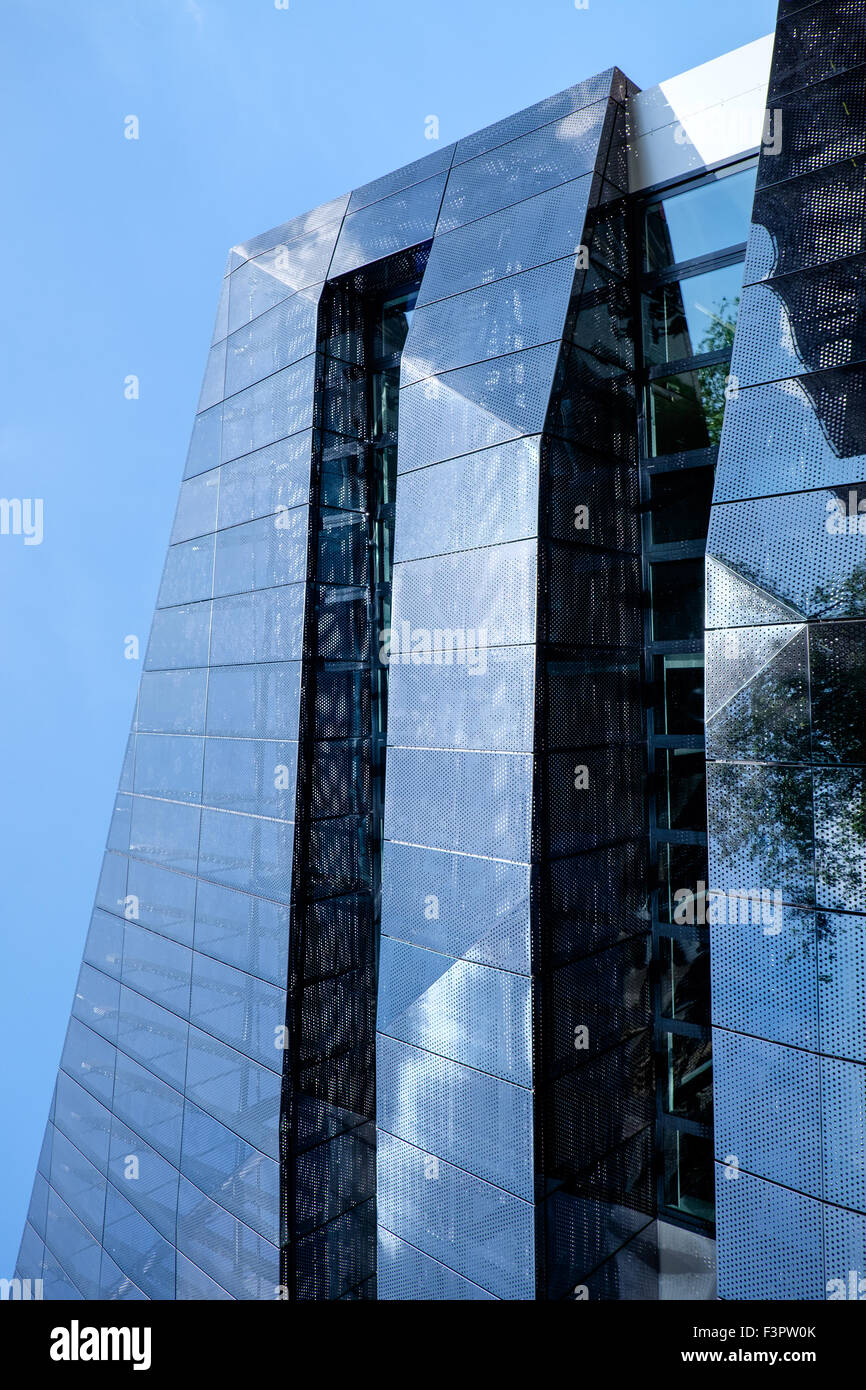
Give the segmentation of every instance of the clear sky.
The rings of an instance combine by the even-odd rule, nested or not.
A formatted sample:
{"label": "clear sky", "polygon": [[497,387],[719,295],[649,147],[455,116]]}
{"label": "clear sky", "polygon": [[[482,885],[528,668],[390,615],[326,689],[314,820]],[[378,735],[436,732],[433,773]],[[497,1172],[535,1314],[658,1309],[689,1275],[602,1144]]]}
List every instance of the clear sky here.
{"label": "clear sky", "polygon": [[[44,499],[44,541],[26,547],[21,536],[0,535],[0,728],[2,900],[0,1058],[0,1277],[11,1276],[77,973],[141,667],[124,657],[124,638],[137,633],[144,651],[228,247],[436,148],[424,136],[426,117],[439,117],[441,142],[450,142],[615,63],[641,86],[649,86],[769,32],[775,24],[776,0],[593,0],[579,10],[573,0],[287,0],[150,0],[5,0],[0,105],[5,211],[2,227],[4,328],[0,376],[0,496]],[[124,381],[132,373],[140,378],[140,399],[125,400]],[[124,119],[138,116],[140,140],[124,139]]]}

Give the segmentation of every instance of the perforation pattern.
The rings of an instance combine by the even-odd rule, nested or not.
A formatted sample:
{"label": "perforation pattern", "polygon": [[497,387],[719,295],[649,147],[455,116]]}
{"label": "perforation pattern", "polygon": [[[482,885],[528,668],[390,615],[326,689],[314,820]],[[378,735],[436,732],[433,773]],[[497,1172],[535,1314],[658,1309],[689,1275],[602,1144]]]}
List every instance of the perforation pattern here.
{"label": "perforation pattern", "polygon": [[378,1220],[385,1229],[409,1241],[454,1272],[501,1298],[531,1298],[533,1294],[533,1206],[443,1161],[431,1166],[432,1156],[381,1131],[378,1144]]}
{"label": "perforation pattern", "polygon": [[442,173],[347,215],[342,227],[330,268],[330,279],[336,278],[375,260],[388,256],[428,240],[433,236],[447,175]]}
{"label": "perforation pattern", "polygon": [[787,626],[776,628],[747,628],[707,634],[708,693],[706,731],[708,757],[716,759],[744,757],[767,761],[808,761],[810,753],[807,646],[805,629]]}
{"label": "perforation pattern", "polygon": [[200,413],[223,399],[225,392],[226,352],[226,344],[224,340],[211,348],[208,357],[197,409]]}
{"label": "perforation pattern", "polygon": [[452,144],[443,147],[384,176],[354,190],[350,196],[347,210],[349,214],[400,191],[447,171],[451,164],[456,146]]}
{"label": "perforation pattern", "polygon": [[866,152],[864,121],[866,114],[866,92],[862,83],[846,73],[805,86],[779,100],[783,112],[784,134],[781,149],[775,155],[763,157],[759,166],[758,188],[835,163],[857,158]]}
{"label": "perforation pattern", "polygon": [[220,529],[276,513],[284,508],[295,508],[309,501],[309,478],[311,463],[311,434],[304,432],[280,441],[273,445],[224,466],[220,472],[218,525]]}
{"label": "perforation pattern", "polygon": [[781,768],[752,764],[710,763],[707,767],[707,786],[710,888],[736,894],[761,889],[782,893],[784,903],[801,904],[815,903],[812,777],[809,769]]}
{"label": "perforation pattern", "polygon": [[520,539],[536,534],[538,521],[539,439],[526,438],[402,475],[400,483],[394,557],[395,563]]}
{"label": "perforation pattern", "polygon": [[345,212],[349,201],[349,194],[338,197],[232,248],[230,269],[234,269],[245,260],[256,256],[279,245],[289,243],[319,228],[339,221]]}
{"label": "perforation pattern", "polygon": [[[480,647],[530,644],[534,637],[536,574],[536,546],[526,541],[419,560],[394,566],[391,660],[402,659],[407,637],[411,643],[419,631],[432,634],[450,632],[452,650],[469,653]],[[442,647],[449,639],[440,637]]]}
{"label": "perforation pattern", "polygon": [[592,175],[586,175],[482,218],[434,239],[418,300],[419,306],[519,273],[566,256],[574,256],[581,244],[592,184]]}
{"label": "perforation pattern", "polygon": [[866,63],[866,28],[859,10],[847,0],[832,0],[819,6],[807,6],[790,15],[781,14],[776,31],[772,76],[767,99],[772,103],[792,90]]}
{"label": "perforation pattern", "polygon": [[377,1267],[379,1300],[410,1300],[482,1301],[493,1299],[493,1295],[473,1284],[393,1235],[380,1226],[378,1232],[378,1252]]}
{"label": "perforation pattern", "polygon": [[863,811],[866,794],[866,769],[815,770],[814,777],[816,862],[818,882],[818,902],[820,906],[862,913],[866,912],[866,835],[863,828]]}
{"label": "perforation pattern", "polygon": [[425,377],[560,339],[575,276],[574,259],[570,257],[439,301],[416,310],[402,358],[401,383],[404,387]]}
{"label": "perforation pattern", "polygon": [[299,293],[256,318],[248,327],[243,327],[230,336],[225,347],[225,396],[229,396],[273,374],[315,350],[318,300],[318,290]]}
{"label": "perforation pattern", "polygon": [[721,1299],[778,1299],[781,1290],[786,1298],[798,1300],[823,1300],[827,1298],[822,1253],[823,1206],[820,1202],[741,1171],[736,1179],[728,1178],[723,1164],[717,1164],[716,1185],[719,1292]]}
{"label": "perforation pattern", "polygon": [[614,946],[576,962],[561,966],[541,980],[542,1003],[547,1019],[547,1034],[544,1045],[545,1075],[550,1076],[564,1068],[569,1070],[577,1060],[575,1056],[575,1029],[587,1029],[587,1055],[596,1057],[608,1048],[643,1030],[650,1012],[650,941],[644,936]]}
{"label": "perforation pattern", "polygon": [[484,647],[470,653],[471,664],[458,665],[429,663],[393,664],[390,671],[388,725],[388,740],[393,745],[531,752],[533,747],[535,649],[529,646],[488,650]]}
{"label": "perforation pattern", "polygon": [[382,921],[389,935],[450,955],[528,975],[529,968],[530,875],[528,866],[513,865],[387,842],[383,848],[383,888]]}
{"label": "perforation pattern", "polygon": [[314,371],[315,357],[308,356],[265,381],[252,386],[232,397],[223,407],[221,459],[225,462],[250,453],[271,443],[310,427],[313,421]]}
{"label": "perforation pattern", "polygon": [[724,920],[710,926],[713,1011],[714,1022],[720,1027],[743,1033],[756,1033],[767,1040],[801,1048],[818,1049],[818,945],[823,928],[816,931],[815,914],[792,908],[777,912],[772,904],[762,905],[743,898],[725,902]]}
{"label": "perforation pattern", "polygon": [[247,261],[232,273],[230,280],[229,313],[229,335],[300,290],[319,284],[325,279],[342,223],[336,221],[324,225],[293,239],[280,243],[253,259]]}
{"label": "perforation pattern", "polygon": [[[838,534],[830,529],[839,510],[848,507],[848,488],[840,488],[717,506],[712,511],[707,547],[708,556],[720,559],[765,603],[768,597],[775,604],[778,617],[844,618],[866,616],[866,597],[862,593],[861,575],[866,564],[866,534]],[[762,618],[740,606],[732,596],[715,588],[713,570],[708,568],[707,627],[721,627],[772,621],[769,615]],[[866,498],[866,484],[853,489],[856,498]]]}
{"label": "perforation pattern", "polygon": [[866,357],[866,322],[861,311],[866,284],[866,262],[859,258],[776,278],[766,284],[749,286],[743,292],[740,305],[741,325],[735,339],[731,372],[742,388],[771,380],[792,378],[805,373],[846,367]]}
{"label": "perforation pattern", "polygon": [[648,1030],[606,1051],[599,1057],[591,1057],[575,1069],[551,1082],[546,1089],[545,1102],[546,1111],[545,1138],[548,1148],[544,1169],[552,1176],[573,1174],[587,1167],[646,1128],[653,1119],[654,1097],[650,1079],[653,1070]]}
{"label": "perforation pattern", "polygon": [[[411,1047],[380,1034],[378,1042],[380,1073],[377,1101],[379,1129],[405,1138],[463,1169],[529,1201],[532,1195],[531,1150],[526,1140],[531,1131],[531,1092],[432,1054],[423,1048]],[[522,1136],[515,1144],[515,1134]]]}
{"label": "perforation pattern", "polygon": [[866,674],[866,623],[834,623],[811,625],[809,635],[811,693],[812,753],[814,762],[866,764],[866,743],[861,726],[860,712],[860,694]]}
{"label": "perforation pattern", "polygon": [[864,217],[866,213],[866,165],[846,164],[838,167],[809,172],[792,181],[758,191],[755,199],[744,270],[744,284],[826,263],[862,253],[866,247],[864,236]]}
{"label": "perforation pattern", "polygon": [[211,471],[182,483],[171,538],[172,544],[203,535],[216,529],[217,504],[220,475],[218,469]]}
{"label": "perforation pattern", "polygon": [[437,229],[438,235],[592,171],[595,165],[604,126],[609,117],[608,100],[601,100],[559,120],[454,166],[450,173]]}
{"label": "perforation pattern", "polygon": [[[729,1154],[736,1154],[742,1169],[820,1199],[823,1194],[821,1151],[821,1103],[818,1059],[814,1054],[718,1029],[714,1031],[715,1082],[715,1142],[717,1158],[723,1159]],[[785,1134],[785,1144],[779,1144],[779,1133]]]}
{"label": "perforation pattern", "polygon": [[277,588],[218,599],[213,602],[213,623],[211,635],[210,662],[212,666],[244,664],[271,661],[293,661],[301,658],[304,585],[291,584]]}
{"label": "perforation pattern", "polygon": [[527,863],[530,855],[532,759],[524,755],[464,752],[458,754],[393,748],[389,753],[385,814],[390,839]]}
{"label": "perforation pattern", "polygon": [[401,438],[398,467],[401,473],[526,435],[539,434],[543,427],[559,346],[554,344],[512,354],[499,360],[472,365],[410,385],[400,392]]}
{"label": "perforation pattern", "polygon": [[568,115],[613,95],[615,99],[623,99],[630,86],[619,69],[612,68],[572,86],[490,126],[458,141],[454,162],[459,164],[524,134],[561,119]]}
{"label": "perforation pattern", "polygon": [[[472,1068],[522,1086],[531,1086],[531,998],[528,978],[464,960],[457,960],[384,936],[380,964],[378,1028],[381,1034],[404,1042]],[[428,1061],[392,1050],[384,1073],[410,1071],[414,1066],[423,1074]],[[458,1076],[454,1083],[471,1090],[471,1078]],[[502,1103],[506,1108],[523,1102],[506,1096]],[[426,1143],[433,1151],[449,1157],[436,1143]],[[387,1124],[380,1109],[380,1123],[395,1133],[394,1123]],[[476,1171],[470,1158],[459,1164]],[[408,1113],[401,1103],[396,1110],[397,1115]]]}

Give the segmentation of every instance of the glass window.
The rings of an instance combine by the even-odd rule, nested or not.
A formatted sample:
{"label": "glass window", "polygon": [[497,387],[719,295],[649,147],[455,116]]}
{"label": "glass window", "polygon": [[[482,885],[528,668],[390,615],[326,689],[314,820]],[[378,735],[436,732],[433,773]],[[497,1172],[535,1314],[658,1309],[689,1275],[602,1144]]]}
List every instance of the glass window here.
{"label": "glass window", "polygon": [[[684,924],[696,922],[698,917],[705,914],[705,898],[707,874],[707,851],[702,846],[661,843],[658,850],[659,894],[658,914],[661,921],[672,922],[675,910]],[[690,895],[684,899],[683,893]]]}
{"label": "glass window", "polygon": [[400,375],[399,365],[373,374],[371,381],[372,413],[372,426],[373,438],[377,439],[396,434],[398,414]]}
{"label": "glass window", "polygon": [[709,1124],[712,1120],[712,1066],[711,1043],[709,1037],[693,1037],[669,1032],[664,1039],[666,1054],[666,1076],[665,1109],[667,1113],[696,1122]]}
{"label": "glass window", "polygon": [[658,270],[746,242],[750,223],[756,175],[756,165],[717,177],[713,180],[665,197],[649,205],[646,212],[646,269]]}
{"label": "glass window", "polygon": [[651,568],[652,612],[653,640],[660,641],[702,640],[704,628],[704,562],[701,558],[665,563],[655,563]]}
{"label": "glass window", "polygon": [[377,488],[377,505],[381,507],[394,503],[397,472],[397,449],[394,445],[374,450],[376,464],[375,473]]}
{"label": "glass window", "polygon": [[650,381],[647,420],[649,455],[656,456],[708,448],[717,445],[720,439],[725,403],[725,392],[730,364],[723,363]]}
{"label": "glass window", "polygon": [[698,1219],[710,1222],[714,1219],[714,1166],[711,1140],[667,1128],[664,1133],[664,1202],[666,1206]]}
{"label": "glass window", "polygon": [[703,751],[668,749],[657,752],[658,783],[657,810],[658,825],[666,829],[702,832],[706,832],[706,780],[705,757]]}
{"label": "glass window", "polygon": [[389,358],[402,352],[411,322],[418,292],[416,289],[410,293],[385,300],[375,323],[374,342],[374,356],[377,360]]}
{"label": "glass window", "polygon": [[657,695],[655,707],[655,733],[662,735],[688,735],[699,736],[703,735],[704,695],[704,677],[703,658],[699,655],[666,655],[655,660],[655,674]]}
{"label": "glass window", "polygon": [[705,936],[687,939],[659,937],[660,977],[660,1009],[662,1017],[699,1024],[709,1023],[710,980],[709,967],[709,943]]}
{"label": "glass window", "polygon": [[651,494],[651,543],[658,545],[705,539],[708,529],[715,471],[710,465],[701,468],[683,469],[652,475],[650,482]]}
{"label": "glass window", "polygon": [[642,312],[644,354],[648,365],[658,365],[711,352],[732,348],[743,275],[742,261],[734,265],[658,286],[642,299]]}

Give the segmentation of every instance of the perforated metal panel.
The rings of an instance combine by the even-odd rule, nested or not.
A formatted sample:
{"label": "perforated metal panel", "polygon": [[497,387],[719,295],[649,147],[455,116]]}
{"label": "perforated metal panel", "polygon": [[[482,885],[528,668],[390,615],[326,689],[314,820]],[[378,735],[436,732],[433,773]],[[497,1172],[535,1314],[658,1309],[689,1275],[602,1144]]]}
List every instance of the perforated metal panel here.
{"label": "perforated metal panel", "polygon": [[400,484],[394,558],[397,563],[446,553],[499,544],[535,535],[538,523],[539,461],[539,438],[525,438],[402,475]]}
{"label": "perforated metal panel", "polygon": [[[535,610],[537,547],[530,542],[522,541],[407,562],[394,567],[391,660],[403,663],[408,634],[409,655],[417,633],[429,633],[430,665],[437,650],[451,649],[453,663],[460,652],[476,669],[481,663],[479,648],[520,645],[532,642],[535,634]],[[433,634],[440,633],[437,643]]]}
{"label": "perforated metal panel", "polygon": [[[864,249],[863,232],[864,199],[866,195],[866,172],[863,165],[848,163],[841,166],[810,172],[777,186],[773,185],[759,191],[755,200],[744,271],[744,284],[749,284],[773,275],[780,275],[861,253]],[[802,235],[804,223],[810,234]]]}
{"label": "perforated metal panel", "polygon": [[433,234],[443,195],[447,174],[441,173],[348,214],[343,224],[330,268],[330,277],[334,278],[372,262],[428,240]]}
{"label": "perforated metal panel", "polygon": [[380,1225],[393,1235],[408,1241],[410,1236],[421,1243],[416,1247],[451,1270],[500,1298],[531,1298],[534,1292],[533,1263],[534,1225],[532,1205],[380,1130],[378,1146],[378,1208]]}
{"label": "perforated metal panel", "polygon": [[434,151],[422,158],[408,164],[395,171],[361,186],[353,191],[350,197],[347,212],[352,213],[359,209],[449,170],[456,146],[448,145]]}
{"label": "perforated metal panel", "polygon": [[716,1164],[716,1195],[719,1292],[721,1299],[776,1299],[781,1288],[789,1299],[820,1300],[827,1298],[822,1247],[823,1207],[820,1202],[747,1173]]}
{"label": "perforated metal panel", "polygon": [[[757,592],[758,601],[772,600],[778,611],[787,609],[789,615],[818,619],[865,616],[866,604],[858,577],[866,563],[866,529],[861,535],[855,525],[860,496],[866,499],[866,485],[853,486],[855,530],[838,532],[836,518],[849,507],[848,488],[819,490],[748,502],[714,506],[707,545],[708,556],[721,561],[746,586]],[[772,620],[741,609],[736,597],[714,586],[712,569],[708,570],[707,626],[714,629]]]}
{"label": "perforated metal panel", "polygon": [[378,1233],[378,1297],[385,1300],[416,1301],[460,1300],[481,1301],[494,1299],[492,1295],[396,1237],[380,1226]]}
{"label": "perforated metal panel", "polygon": [[741,300],[742,327],[736,338],[730,372],[742,388],[763,382],[791,378],[810,372],[843,368],[863,360],[866,355],[866,331],[860,311],[866,280],[866,265],[860,257],[783,275],[744,289]]}
{"label": "perforated metal panel", "polygon": [[719,1277],[722,1298],[826,1299],[863,1254],[863,1057],[862,930],[866,915],[866,845],[862,836],[863,754],[853,712],[859,678],[864,561],[859,521],[866,447],[862,362],[863,24],[856,7],[824,1],[781,6],[768,96],[775,134],[762,151],[734,349],[708,542],[707,639],[709,896],[713,993]]}
{"label": "perforated metal panel", "polygon": [[490,751],[531,752],[533,747],[534,701],[534,650],[530,646],[472,650],[470,663],[456,664],[417,663],[393,664],[390,675],[389,710],[389,737],[394,745],[436,748],[472,748]]}
{"label": "perforated metal panel", "polygon": [[458,141],[454,163],[458,164],[529,132],[550,124],[573,112],[612,96],[621,101],[630,86],[622,73],[614,68],[593,76],[475,133]]}
{"label": "perforated metal panel", "polygon": [[437,230],[440,234],[592,171],[596,165],[605,124],[610,118],[610,104],[605,98],[538,129],[512,139],[453,167],[449,177]]}
{"label": "perforated metal panel", "polygon": [[[525,1087],[531,1083],[531,1000],[529,979],[484,965],[440,955],[426,948],[385,937],[381,945],[378,1025],[380,1033]],[[396,1060],[386,1064],[386,1074],[400,1069]],[[463,1083],[469,1087],[470,1078],[463,1076]],[[405,1065],[410,1066],[410,1054],[406,1054]],[[422,1068],[423,1058],[415,1061]]]}
{"label": "perforated metal panel", "polygon": [[406,442],[399,452],[398,471],[403,472],[542,431],[558,352],[558,344],[517,352],[491,362],[468,366],[408,386],[401,394],[401,438]]}
{"label": "perforated metal panel", "polygon": [[483,217],[451,232],[437,235],[433,243],[418,302],[419,306],[522,272],[565,256],[575,256],[581,244],[592,188],[592,175],[586,174],[578,179]]}
{"label": "perforated metal panel", "polygon": [[491,860],[477,861],[466,856],[386,841],[383,851],[383,922],[391,936],[455,956],[522,973],[529,974],[530,867]]}
{"label": "perforated metal panel", "polygon": [[575,270],[573,257],[569,257],[424,306],[416,311],[403,355],[401,381],[403,386],[457,367],[494,358],[559,339],[571,295]]}

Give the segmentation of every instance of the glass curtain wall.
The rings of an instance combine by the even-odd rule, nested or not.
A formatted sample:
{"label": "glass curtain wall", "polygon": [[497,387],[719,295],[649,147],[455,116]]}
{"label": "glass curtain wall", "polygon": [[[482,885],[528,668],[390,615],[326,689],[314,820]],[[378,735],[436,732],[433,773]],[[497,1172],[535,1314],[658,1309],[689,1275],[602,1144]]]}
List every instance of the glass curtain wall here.
{"label": "glass curtain wall", "polygon": [[705,922],[704,895],[707,876],[703,665],[704,557],[717,454],[726,399],[737,389],[729,370],[757,166],[750,159],[655,194],[637,206],[643,242],[640,270],[640,364],[643,398],[641,487],[643,520],[646,678],[651,695],[648,713],[650,838],[657,887],[652,895],[659,1211],[676,1220],[705,1230],[713,1222],[712,1077],[710,1030],[709,930]]}

